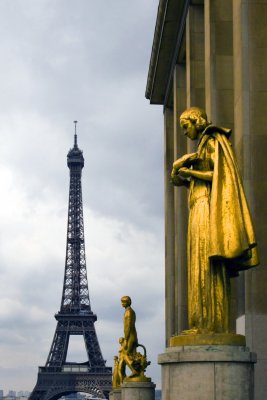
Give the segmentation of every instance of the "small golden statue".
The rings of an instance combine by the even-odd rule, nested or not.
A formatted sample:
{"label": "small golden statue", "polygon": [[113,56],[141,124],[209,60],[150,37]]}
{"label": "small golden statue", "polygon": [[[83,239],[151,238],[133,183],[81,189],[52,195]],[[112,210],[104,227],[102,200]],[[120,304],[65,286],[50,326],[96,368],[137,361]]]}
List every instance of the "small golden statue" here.
{"label": "small golden statue", "polygon": [[231,145],[228,139],[232,130],[212,125],[208,120],[205,111],[196,107],[192,107],[182,113],[180,117],[180,123],[185,132],[186,136],[192,140],[198,140],[197,153],[186,154],[174,162],[171,176],[173,184],[177,186],[185,186],[189,188],[188,253],[188,312],[189,330],[181,334],[206,334],[229,333],[230,295],[230,277],[237,276],[239,271],[253,267],[258,264],[258,258],[255,235],[241,179]]}
{"label": "small golden statue", "polygon": [[[150,365],[150,361],[147,361],[145,346],[138,343],[137,334],[135,326],[136,316],[134,311],[131,307],[131,298],[128,296],[123,296],[121,300],[122,305],[125,309],[124,318],[124,336],[119,339],[120,346],[119,355],[114,357],[114,366],[112,384],[113,389],[119,388],[124,381],[150,382],[152,380],[144,375],[147,366]],[[126,366],[131,370],[131,374],[128,378],[126,374]],[[137,347],[142,347],[144,351],[144,355],[137,351]]]}

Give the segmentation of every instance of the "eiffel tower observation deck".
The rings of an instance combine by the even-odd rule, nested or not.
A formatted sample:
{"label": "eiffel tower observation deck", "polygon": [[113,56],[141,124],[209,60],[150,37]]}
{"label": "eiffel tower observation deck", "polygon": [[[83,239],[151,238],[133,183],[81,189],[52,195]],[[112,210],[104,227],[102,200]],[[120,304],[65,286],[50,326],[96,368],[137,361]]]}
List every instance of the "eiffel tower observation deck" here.
{"label": "eiffel tower observation deck", "polygon": [[[83,392],[89,394],[91,399],[106,399],[111,388],[112,368],[106,366],[101,351],[96,333],[94,324],[98,317],[91,310],[88,286],[85,253],[83,211],[81,178],[84,161],[83,152],[78,148],[77,141],[76,126],[77,120],[75,124],[74,146],[67,154],[67,163],[70,173],[69,201],[67,235],[65,270],[63,288],[60,311],[55,316],[57,323],[56,330],[45,366],[39,368],[37,383],[31,395],[29,400],[55,400],[64,395],[77,392]],[[70,335],[80,335],[84,338],[87,362],[82,363],[66,362]]]}

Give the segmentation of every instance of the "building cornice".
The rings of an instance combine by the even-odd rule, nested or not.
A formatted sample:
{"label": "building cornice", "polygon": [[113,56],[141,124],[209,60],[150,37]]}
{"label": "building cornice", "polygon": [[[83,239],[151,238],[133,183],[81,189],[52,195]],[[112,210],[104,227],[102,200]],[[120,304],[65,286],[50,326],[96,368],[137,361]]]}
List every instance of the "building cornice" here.
{"label": "building cornice", "polygon": [[171,84],[171,80],[181,44],[184,31],[186,16],[190,0],[160,0],[159,3],[158,10],[151,55],[145,96],[153,104],[165,104],[168,96]]}

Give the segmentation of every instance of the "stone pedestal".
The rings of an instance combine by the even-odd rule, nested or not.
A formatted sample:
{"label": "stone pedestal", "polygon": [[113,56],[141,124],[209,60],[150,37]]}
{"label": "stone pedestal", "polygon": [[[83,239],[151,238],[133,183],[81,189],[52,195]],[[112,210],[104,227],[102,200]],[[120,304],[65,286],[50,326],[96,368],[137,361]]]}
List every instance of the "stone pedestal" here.
{"label": "stone pedestal", "polygon": [[121,387],[121,400],[155,400],[155,384],[151,382],[124,382]]}
{"label": "stone pedestal", "polygon": [[220,345],[197,345],[193,346],[168,347],[164,353],[159,355],[158,361],[162,368],[162,400],[239,400],[253,400],[254,388],[254,364],[256,361],[256,354],[251,352],[244,346]]}
{"label": "stone pedestal", "polygon": [[112,390],[109,394],[109,400],[121,400],[121,389],[112,389]]}

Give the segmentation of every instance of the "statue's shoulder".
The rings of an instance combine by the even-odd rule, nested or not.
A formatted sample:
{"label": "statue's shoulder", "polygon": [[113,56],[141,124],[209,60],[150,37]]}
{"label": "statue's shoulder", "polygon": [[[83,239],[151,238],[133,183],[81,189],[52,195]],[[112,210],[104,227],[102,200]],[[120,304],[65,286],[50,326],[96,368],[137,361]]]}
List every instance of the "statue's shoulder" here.
{"label": "statue's shoulder", "polygon": [[200,142],[200,146],[201,148],[205,147],[209,152],[213,152],[215,148],[216,147],[215,142],[219,142],[221,145],[226,146],[230,146],[231,148],[231,142],[230,144],[229,138],[231,134],[231,129],[226,128],[217,126],[215,125],[210,125],[203,131],[202,136],[202,138]]}
{"label": "statue's shoulder", "polygon": [[125,310],[125,316],[128,316],[135,315],[135,313],[133,309],[131,307],[127,307]]}
{"label": "statue's shoulder", "polygon": [[206,135],[217,138],[216,137],[216,136],[221,135],[226,136],[224,137],[229,138],[232,132],[232,130],[228,128],[218,126],[211,124],[212,125],[208,125],[206,129],[204,130],[203,134]]}

